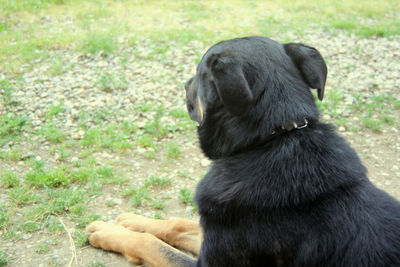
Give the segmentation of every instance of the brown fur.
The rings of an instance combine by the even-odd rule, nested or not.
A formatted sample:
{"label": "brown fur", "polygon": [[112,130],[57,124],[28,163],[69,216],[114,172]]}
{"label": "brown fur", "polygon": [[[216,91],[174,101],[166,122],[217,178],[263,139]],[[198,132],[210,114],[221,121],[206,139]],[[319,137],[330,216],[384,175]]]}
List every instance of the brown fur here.
{"label": "brown fur", "polygon": [[141,264],[145,262],[153,266],[161,266],[165,267],[174,266],[184,266],[188,262],[190,257],[176,249],[177,248],[193,253],[196,257],[199,254],[202,238],[201,228],[197,222],[185,219],[167,220],[159,220],[151,219],[131,213],[123,213],[116,218],[114,222],[94,221],[86,227],[86,231],[89,235],[89,241],[92,246],[120,253],[135,263]]}

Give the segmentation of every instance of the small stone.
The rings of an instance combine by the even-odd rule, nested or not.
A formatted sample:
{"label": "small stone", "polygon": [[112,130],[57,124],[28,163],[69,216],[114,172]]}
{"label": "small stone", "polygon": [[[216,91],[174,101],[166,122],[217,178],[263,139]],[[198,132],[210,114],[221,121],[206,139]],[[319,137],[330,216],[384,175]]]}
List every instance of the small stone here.
{"label": "small stone", "polygon": [[337,129],[341,132],[345,132],[346,131],[345,127],[341,126]]}
{"label": "small stone", "polygon": [[28,233],[29,234],[25,234],[21,237],[25,240],[27,240],[31,238],[32,236],[32,235]]}
{"label": "small stone", "polygon": [[81,139],[81,135],[78,133],[73,133],[72,135],[72,139],[75,140],[80,140]]}
{"label": "small stone", "polygon": [[137,122],[137,124],[138,128],[143,129],[145,127],[146,123],[144,121],[141,121]]}
{"label": "small stone", "polygon": [[139,147],[138,146],[137,151],[139,154],[144,154],[146,151],[146,149]]}
{"label": "small stone", "polygon": [[323,120],[327,121],[331,119],[330,115],[326,114],[325,113],[322,117]]}
{"label": "small stone", "polygon": [[210,161],[207,159],[202,159],[200,163],[202,167],[206,167],[210,165]]}

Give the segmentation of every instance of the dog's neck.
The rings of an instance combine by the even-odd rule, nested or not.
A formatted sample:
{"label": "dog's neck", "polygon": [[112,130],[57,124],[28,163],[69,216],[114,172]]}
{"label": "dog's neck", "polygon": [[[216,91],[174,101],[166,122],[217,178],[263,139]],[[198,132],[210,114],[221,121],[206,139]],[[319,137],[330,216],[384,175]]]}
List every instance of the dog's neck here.
{"label": "dog's neck", "polygon": [[295,130],[299,130],[307,127],[309,122],[307,119],[308,118],[303,118],[302,120],[298,122],[292,121],[289,122],[277,129],[271,132],[271,136],[275,136],[288,132]]}

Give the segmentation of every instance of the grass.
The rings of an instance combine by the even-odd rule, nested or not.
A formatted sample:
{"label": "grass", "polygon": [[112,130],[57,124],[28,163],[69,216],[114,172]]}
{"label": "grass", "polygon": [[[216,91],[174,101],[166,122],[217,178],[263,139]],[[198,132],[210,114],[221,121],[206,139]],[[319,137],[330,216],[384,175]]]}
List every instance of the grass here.
{"label": "grass", "polygon": [[0,250],[0,267],[7,266],[8,260],[9,259],[7,255],[7,252],[4,250]]}
{"label": "grass", "polygon": [[189,204],[193,206],[194,204],[193,198],[194,196],[192,191],[188,189],[184,188],[179,191],[179,195],[178,197],[181,202],[185,204]]}
{"label": "grass", "polygon": [[179,158],[182,153],[182,151],[179,145],[180,144],[175,143],[171,143],[167,145],[166,150],[167,155],[169,159],[175,159]]}
{"label": "grass", "polygon": [[9,141],[18,136],[22,133],[22,128],[26,125],[27,119],[26,117],[18,115],[15,115],[11,113],[7,113],[1,116],[0,114],[0,147],[2,146]]}
{"label": "grass", "polygon": [[8,170],[3,170],[5,171],[0,171],[0,186],[7,189],[10,188],[14,188],[18,186],[20,182],[18,177],[16,173],[12,171]]}
{"label": "grass", "polygon": [[153,187],[159,187],[164,188],[172,184],[172,180],[169,178],[164,178],[155,176],[151,176],[151,177],[145,180],[144,183],[146,188]]}
{"label": "grass", "polygon": [[[155,60],[164,60],[171,41],[183,46],[193,40],[210,43],[235,36],[252,35],[278,35],[282,32],[291,31],[301,35],[307,28],[320,27],[331,30],[340,30],[366,38],[374,36],[389,38],[400,33],[400,23],[397,17],[400,7],[397,0],[383,0],[378,2],[370,0],[360,2],[355,0],[324,1],[285,1],[281,0],[272,2],[240,1],[182,1],[172,2],[167,0],[152,2],[123,0],[119,1],[90,1],[76,0],[66,1],[0,0],[0,17],[7,17],[7,22],[0,23],[0,67],[8,72],[20,72],[20,66],[25,64],[34,65],[33,60],[48,57],[47,51],[51,49],[70,48],[93,55],[109,56],[119,52],[121,47],[135,45],[138,39],[146,39],[155,44],[149,57]],[[39,18],[41,14],[49,14],[57,26],[57,30],[47,27],[36,27],[40,22]],[[50,72],[56,74],[64,71],[61,61],[55,58],[54,67]],[[72,25],[64,22],[67,17],[74,21]],[[15,26],[21,19],[23,23]],[[108,23],[104,24],[104,18]],[[29,36],[28,42],[25,36]]]}
{"label": "grass", "polygon": [[88,33],[85,39],[83,40],[81,45],[81,49],[85,52],[93,54],[97,54],[101,53],[107,56],[111,55],[118,47],[118,44],[114,36],[111,32],[88,32]]}
{"label": "grass", "polygon": [[5,106],[15,106],[19,104],[19,102],[14,98],[13,94],[15,90],[15,86],[8,80],[0,80],[0,90],[1,88],[2,92],[0,91],[2,101]]}
{"label": "grass", "polygon": [[144,200],[148,199],[150,196],[149,192],[146,187],[142,187],[138,188],[135,187],[131,187],[131,188],[124,192],[123,195],[128,198],[129,198],[129,202],[134,206],[140,206]]}
{"label": "grass", "polygon": [[66,140],[66,136],[62,129],[54,123],[52,122],[48,122],[42,126],[39,132],[45,139],[53,143],[60,143]]}
{"label": "grass", "polygon": [[105,92],[109,92],[116,89],[120,89],[124,90],[128,87],[128,83],[124,75],[120,73],[119,77],[113,74],[109,73],[102,73],[99,78],[99,80],[94,85],[100,88]]}

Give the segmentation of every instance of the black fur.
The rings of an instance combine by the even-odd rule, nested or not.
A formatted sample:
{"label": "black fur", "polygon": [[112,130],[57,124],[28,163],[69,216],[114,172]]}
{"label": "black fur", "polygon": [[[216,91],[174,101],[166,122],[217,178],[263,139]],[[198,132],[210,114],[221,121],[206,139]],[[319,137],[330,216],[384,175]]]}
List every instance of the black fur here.
{"label": "black fur", "polygon": [[[327,71],[325,63],[316,49],[299,44],[280,44],[264,37],[250,37],[221,42],[210,48],[199,64],[196,76],[187,83],[187,104],[191,117],[199,122],[198,134],[202,150],[213,162],[211,169],[199,184],[196,193],[195,200],[198,205],[204,234],[204,238],[197,266],[305,266],[400,266],[400,204],[386,193],[373,186],[366,176],[366,170],[354,150],[336,133],[333,127],[319,121],[319,114],[309,87],[316,88],[322,100]],[[308,127],[280,134],[271,139],[271,133],[289,122],[300,121],[305,117],[309,122]],[[221,59],[231,67],[218,68],[224,75],[215,74],[214,63]],[[201,121],[196,101],[199,96],[205,113]],[[222,95],[217,87],[222,84],[227,85]],[[227,90],[234,90],[231,96]],[[246,83],[250,92],[246,92]],[[236,105],[239,111],[234,111]]]}

